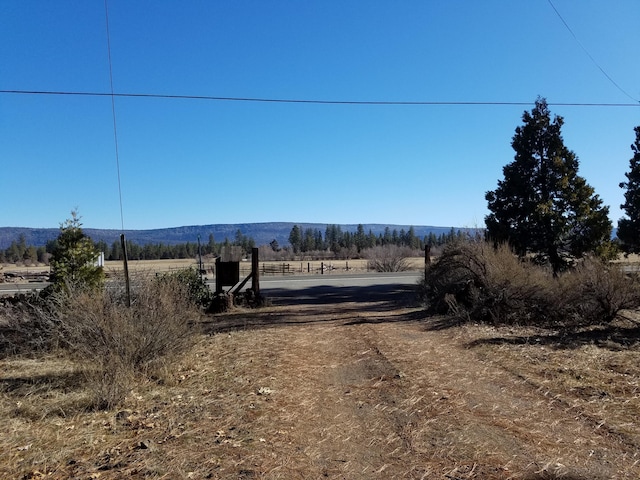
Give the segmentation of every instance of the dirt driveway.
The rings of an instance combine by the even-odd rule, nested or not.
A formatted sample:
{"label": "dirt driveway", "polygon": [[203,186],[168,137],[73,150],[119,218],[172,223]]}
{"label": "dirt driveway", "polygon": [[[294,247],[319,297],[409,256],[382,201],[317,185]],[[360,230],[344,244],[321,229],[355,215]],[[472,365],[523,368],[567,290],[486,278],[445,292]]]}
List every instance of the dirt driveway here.
{"label": "dirt driveway", "polygon": [[[245,476],[260,478],[355,478],[542,479],[585,479],[640,478],[638,427],[610,425],[587,408],[595,399],[568,398],[539,382],[534,372],[511,370],[492,358],[489,350],[469,348],[470,329],[431,329],[420,308],[397,301],[355,302],[275,307],[256,316],[239,331],[214,337],[215,353],[233,366],[230,374],[239,387],[247,389],[243,398],[246,414],[234,429],[242,450],[242,438],[258,439],[257,447],[237,457]],[[226,476],[228,465],[222,457],[218,473]],[[546,375],[543,364],[538,373]]]}
{"label": "dirt driveway", "polygon": [[[241,310],[211,318],[201,340],[181,364],[174,384],[142,384],[133,391],[121,411],[70,413],[61,397],[48,413],[14,418],[0,454],[0,472],[8,478],[137,478],[374,479],[593,479],[640,479],[640,428],[636,420],[640,411],[639,358],[637,349],[617,350],[590,344],[558,349],[538,340],[494,343],[495,336],[510,334],[478,326],[446,328],[435,319],[427,319],[419,306],[413,305],[409,289],[374,299],[349,296],[294,305],[283,303],[255,311]],[[6,362],[3,375],[12,376],[13,364]],[[39,360],[39,376],[46,366]],[[17,400],[7,396],[7,405]]]}

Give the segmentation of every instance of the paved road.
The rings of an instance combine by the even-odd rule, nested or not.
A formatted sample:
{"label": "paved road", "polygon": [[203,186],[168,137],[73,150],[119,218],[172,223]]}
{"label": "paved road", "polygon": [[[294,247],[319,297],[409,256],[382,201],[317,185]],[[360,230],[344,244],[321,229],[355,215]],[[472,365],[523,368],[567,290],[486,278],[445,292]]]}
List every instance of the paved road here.
{"label": "paved road", "polygon": [[34,290],[41,290],[46,287],[49,283],[41,282],[34,282],[30,283],[25,283],[21,284],[11,283],[0,283],[0,295],[12,295],[20,293],[28,293]]}
{"label": "paved road", "polygon": [[315,304],[332,303],[383,301],[399,300],[409,295],[414,296],[416,286],[422,273],[415,271],[410,272],[386,273],[339,274],[306,276],[274,277],[260,277],[261,293],[275,304],[284,304],[293,303],[300,304],[311,303]]}
{"label": "paved road", "polygon": [[[409,272],[309,275],[271,276],[261,276],[260,283],[262,293],[274,303],[329,303],[355,301],[374,301],[379,298],[383,298],[395,293],[413,291],[422,273],[414,270]],[[19,293],[26,293],[46,287],[47,283],[34,283],[23,284],[5,283],[0,284],[0,295],[11,295]]]}

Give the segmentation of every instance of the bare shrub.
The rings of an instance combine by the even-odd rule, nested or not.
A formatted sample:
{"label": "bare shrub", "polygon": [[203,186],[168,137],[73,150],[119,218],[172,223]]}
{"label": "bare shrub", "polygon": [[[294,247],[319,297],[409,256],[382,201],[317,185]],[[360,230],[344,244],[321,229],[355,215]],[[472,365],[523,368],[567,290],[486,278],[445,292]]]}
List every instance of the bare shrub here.
{"label": "bare shrub", "polygon": [[565,273],[558,279],[557,310],[561,316],[557,322],[572,325],[590,325],[606,323],[613,321],[621,310],[635,308],[640,305],[640,287],[637,275],[630,276],[626,274],[619,265],[606,262],[594,257],[588,257],[579,262],[574,269]]}
{"label": "bare shrub", "polygon": [[549,270],[531,262],[520,260],[506,245],[496,248],[484,242],[460,242],[446,246],[440,258],[427,269],[421,284],[421,290],[428,309],[435,313],[447,314],[460,320],[502,324],[538,325],[570,328],[611,322],[621,310],[637,307],[640,303],[640,290],[637,278],[627,277],[619,267],[594,258],[588,258],[558,277],[554,277]]}
{"label": "bare shrub", "polygon": [[452,314],[461,320],[471,320],[499,324],[520,324],[538,322],[544,319],[548,313],[547,302],[550,273],[518,259],[505,245],[495,249],[486,242],[457,242],[446,245],[440,258],[427,269],[421,285],[424,299],[432,312]]}
{"label": "bare shrub", "polygon": [[378,246],[368,249],[364,252],[364,256],[368,259],[368,265],[369,269],[379,272],[395,272],[406,271],[411,268],[409,259],[412,255],[411,249],[404,247],[400,247],[396,245],[387,245],[383,246]]}
{"label": "bare shrub", "polygon": [[65,297],[61,309],[61,338],[76,358],[86,366],[87,377],[95,395],[95,405],[99,408],[112,408],[122,401],[132,385],[132,381],[140,376],[154,377],[166,371],[171,362],[191,345],[193,340],[192,322],[199,313],[189,295],[189,286],[181,282],[178,277],[167,277],[157,278],[140,278],[132,287],[132,306],[127,307],[120,292],[106,290],[102,292],[82,291]]}
{"label": "bare shrub", "polygon": [[28,293],[0,299],[0,358],[12,355],[31,355],[50,351],[58,345],[58,320],[53,311],[54,306],[36,293]]}

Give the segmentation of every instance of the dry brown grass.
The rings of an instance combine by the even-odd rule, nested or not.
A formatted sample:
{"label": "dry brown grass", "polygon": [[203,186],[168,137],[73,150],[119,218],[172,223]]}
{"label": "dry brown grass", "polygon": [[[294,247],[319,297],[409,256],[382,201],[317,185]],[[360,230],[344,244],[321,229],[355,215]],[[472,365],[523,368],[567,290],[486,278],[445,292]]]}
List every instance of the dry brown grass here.
{"label": "dry brown grass", "polygon": [[176,366],[177,374],[170,383],[140,382],[129,394],[122,408],[108,412],[87,411],[88,393],[70,363],[56,356],[3,361],[0,371],[0,413],[5,433],[0,439],[0,478],[258,478],[271,479],[324,478],[527,479],[640,479],[640,428],[636,421],[640,412],[640,351],[633,339],[634,325],[619,324],[615,335],[568,340],[529,329],[498,329],[472,325],[446,330],[436,317],[426,322],[420,309],[376,304],[343,303],[338,305],[272,306],[253,312],[239,310],[212,318],[207,333]]}

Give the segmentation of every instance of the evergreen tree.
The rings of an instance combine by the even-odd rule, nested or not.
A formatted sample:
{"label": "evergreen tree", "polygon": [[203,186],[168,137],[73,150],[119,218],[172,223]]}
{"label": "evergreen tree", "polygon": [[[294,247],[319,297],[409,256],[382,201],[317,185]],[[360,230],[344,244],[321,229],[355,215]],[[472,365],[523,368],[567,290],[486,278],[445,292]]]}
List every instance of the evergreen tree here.
{"label": "evergreen tree", "polygon": [[323,251],[326,250],[325,242],[324,241],[322,236],[322,232],[318,229],[317,228],[314,232],[315,240],[315,250],[319,251]]}
{"label": "evergreen tree", "polygon": [[386,225],[384,232],[382,245],[386,245],[391,244],[393,240],[392,237],[390,228],[387,226]]}
{"label": "evergreen tree", "polygon": [[49,262],[49,256],[47,252],[45,247],[41,246],[37,248],[37,261],[40,263],[48,264]]}
{"label": "evergreen tree", "polygon": [[294,253],[299,253],[301,249],[302,243],[302,234],[299,225],[294,225],[290,233],[289,238],[289,242],[293,249]]}
{"label": "evergreen tree", "polygon": [[413,226],[411,226],[408,231],[406,235],[406,245],[413,249],[417,249],[420,248],[420,242],[419,238],[415,235],[415,230]]}
{"label": "evergreen tree", "polygon": [[368,248],[372,248],[376,246],[377,242],[377,238],[370,228],[369,233],[367,238],[366,247]]}
{"label": "evergreen tree", "polygon": [[[121,260],[122,258],[122,250],[121,243],[118,241],[114,241],[111,246],[109,256],[108,254],[108,259],[111,260]],[[55,247],[52,251],[52,252],[55,251]]]}
{"label": "evergreen tree", "polygon": [[363,225],[362,224],[358,224],[356,234],[355,232],[354,238],[354,242],[357,249],[357,252],[360,253],[366,246],[366,236]]}
{"label": "evergreen tree", "polygon": [[325,235],[325,242],[327,246],[333,253],[337,253],[339,251],[342,240],[343,233],[340,226],[334,224],[326,226]]}
{"label": "evergreen tree", "polygon": [[205,249],[206,254],[210,254],[209,255],[213,254],[217,252],[217,249],[214,236],[213,234],[209,234],[208,241],[208,242]]}
{"label": "evergreen tree", "polygon": [[311,228],[306,228],[304,231],[300,250],[303,252],[309,252],[314,250],[316,244],[314,230]]}
{"label": "evergreen tree", "polygon": [[23,233],[19,235],[18,243],[17,247],[19,256],[21,260],[25,260],[28,259],[27,250],[28,247],[26,241],[26,237]]}
{"label": "evergreen tree", "polygon": [[630,170],[625,175],[628,181],[620,183],[620,188],[627,189],[624,194],[625,202],[619,207],[625,211],[627,218],[619,219],[618,226],[617,236],[620,241],[622,249],[627,253],[636,253],[640,252],[640,125],[634,129],[636,135],[635,142],[630,146],[633,152],[633,156],[630,160]]}
{"label": "evergreen tree", "polygon": [[8,263],[18,263],[21,259],[21,253],[17,243],[14,239],[11,243],[9,247],[5,252],[5,256]]}
{"label": "evergreen tree", "polygon": [[103,240],[101,240],[95,243],[96,249],[100,252],[104,252],[106,256],[108,254],[109,248],[105,241]]}
{"label": "evergreen tree", "polygon": [[69,286],[92,289],[102,286],[104,275],[103,269],[95,264],[99,253],[90,238],[84,234],[78,213],[74,209],[71,213],[71,218],[66,220],[60,227],[60,233],[57,239],[57,246],[53,253],[50,263],[51,267],[51,281],[55,288],[71,287]]}
{"label": "evergreen tree", "polygon": [[426,243],[429,245],[434,246],[438,244],[438,240],[437,237],[434,232],[430,232],[427,239],[426,238]]}
{"label": "evergreen tree", "polygon": [[25,263],[33,264],[37,262],[38,260],[38,255],[37,248],[34,246],[29,246],[25,249],[25,253],[23,254],[23,258]]}
{"label": "evergreen tree", "polygon": [[608,207],[604,207],[601,200],[583,178],[578,175],[578,160],[575,154],[565,146],[561,134],[561,128],[564,122],[562,117],[556,116],[552,119],[545,99],[538,98],[531,112],[525,111],[522,117],[524,124],[516,128],[512,143],[515,153],[514,161],[503,167],[504,179],[499,181],[497,189],[486,193],[490,213],[485,219],[488,237],[496,243],[508,242],[520,256],[533,253],[540,262],[548,263],[556,274],[565,268],[571,259],[580,257],[589,252],[595,252],[609,241],[612,227],[608,217]]}

